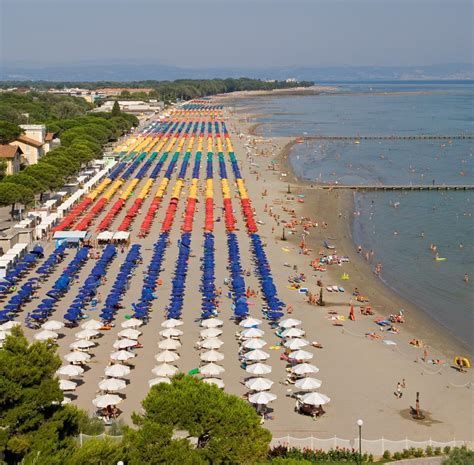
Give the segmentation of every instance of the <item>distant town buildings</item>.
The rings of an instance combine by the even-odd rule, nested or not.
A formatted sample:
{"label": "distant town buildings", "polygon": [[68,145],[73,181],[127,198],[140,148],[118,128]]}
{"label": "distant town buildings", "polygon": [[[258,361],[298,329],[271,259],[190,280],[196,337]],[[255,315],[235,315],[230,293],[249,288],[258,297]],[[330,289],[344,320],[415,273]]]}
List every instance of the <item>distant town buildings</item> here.
{"label": "distant town buildings", "polygon": [[49,89],[48,93],[59,95],[64,95],[83,98],[90,103],[93,103],[97,100],[120,95],[124,92],[128,92],[130,94],[140,93],[144,93],[148,94],[154,89],[150,88],[103,88],[95,90],[91,90],[78,88],[66,88],[62,89]]}
{"label": "distant town buildings", "polygon": [[[164,103],[160,101],[155,100],[151,100],[147,102],[139,100],[119,100],[118,103],[120,107],[121,111],[126,113],[141,114],[149,114],[161,111],[164,107]],[[103,105],[91,111],[103,112],[104,111],[108,112],[112,111],[113,106],[116,101],[106,101]]]}

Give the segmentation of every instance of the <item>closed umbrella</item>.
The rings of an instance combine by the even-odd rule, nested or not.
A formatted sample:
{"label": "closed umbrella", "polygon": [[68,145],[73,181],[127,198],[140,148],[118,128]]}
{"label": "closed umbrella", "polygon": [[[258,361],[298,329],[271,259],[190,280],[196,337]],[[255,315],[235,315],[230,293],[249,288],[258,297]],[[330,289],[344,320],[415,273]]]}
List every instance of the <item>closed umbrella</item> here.
{"label": "closed umbrella", "polygon": [[119,337],[126,338],[134,340],[137,340],[138,338],[142,333],[141,331],[135,329],[129,328],[128,328],[119,332],[118,335]]}
{"label": "closed umbrella", "polygon": [[67,361],[71,363],[83,363],[90,360],[91,358],[92,357],[88,354],[83,352],[71,352],[64,357],[66,361]]}
{"label": "closed umbrella", "polygon": [[99,408],[105,408],[109,406],[113,406],[119,404],[122,400],[122,398],[117,395],[111,394],[107,394],[99,396],[92,401],[93,405],[94,405]]}
{"label": "closed umbrella", "polygon": [[323,405],[330,402],[330,398],[327,396],[323,394],[315,392],[310,392],[299,397],[301,401],[305,404],[312,405]]}
{"label": "closed umbrella", "polygon": [[221,375],[225,370],[223,367],[214,363],[209,363],[207,364],[202,366],[199,371],[203,376],[212,376],[210,377]]}
{"label": "closed umbrella", "polygon": [[263,321],[255,318],[246,318],[239,323],[239,326],[246,328],[249,328],[257,326],[261,324],[262,322]]}
{"label": "closed umbrella", "polygon": [[210,350],[205,352],[200,355],[201,360],[208,362],[212,362],[221,361],[224,359],[224,354],[221,353],[215,350]]}
{"label": "closed umbrella", "polygon": [[81,324],[81,328],[87,330],[98,330],[103,327],[103,323],[94,319],[91,319]]}
{"label": "closed umbrella", "polygon": [[170,350],[166,350],[156,355],[155,356],[155,360],[159,362],[172,362],[176,361],[181,357],[176,352],[168,351]]}
{"label": "closed umbrella", "polygon": [[55,331],[56,331],[64,327],[65,325],[63,322],[55,320],[50,320],[41,325],[42,328],[46,330]]}
{"label": "closed umbrella", "polygon": [[166,363],[162,363],[152,369],[152,373],[157,376],[159,377],[163,377],[172,376],[178,372],[178,368],[173,365],[168,364]]}
{"label": "closed umbrella", "polygon": [[124,350],[119,350],[119,351],[112,353],[110,357],[112,360],[121,361],[125,361],[135,357],[135,353]]}
{"label": "closed umbrella", "polygon": [[305,335],[305,331],[301,329],[297,328],[289,328],[282,332],[281,336],[284,338],[296,338],[302,337]]}
{"label": "closed umbrella", "polygon": [[81,350],[88,349],[95,346],[95,342],[86,340],[77,340],[69,345],[70,348],[74,350]]}
{"label": "closed umbrella", "polygon": [[268,359],[270,356],[269,354],[261,350],[257,349],[256,350],[252,350],[246,353],[245,355],[245,359],[251,361],[260,361]]}
{"label": "closed umbrella", "polygon": [[183,331],[180,330],[176,328],[167,328],[167,329],[160,331],[159,334],[163,337],[167,338],[176,337],[183,335]]}
{"label": "closed umbrella", "polygon": [[183,325],[183,322],[179,320],[172,318],[171,319],[165,320],[165,321],[161,323],[161,326],[165,328],[172,328]]}
{"label": "closed umbrella", "polygon": [[299,320],[293,318],[289,318],[279,322],[279,326],[283,328],[289,328],[301,325],[302,322]]}
{"label": "closed umbrella", "polygon": [[207,329],[201,330],[200,335],[203,338],[212,338],[220,336],[223,332],[222,329],[214,328],[209,328]]}
{"label": "closed umbrella", "polygon": [[120,364],[115,364],[105,368],[105,372],[106,376],[122,378],[121,377],[127,376],[130,372],[132,370],[128,366]]}
{"label": "closed umbrella", "polygon": [[91,329],[84,329],[75,334],[75,338],[78,339],[90,339],[95,337],[99,335],[100,333],[99,331]]}
{"label": "closed umbrella", "polygon": [[289,358],[296,360],[309,360],[313,358],[313,354],[308,352],[304,350],[298,350],[294,351],[289,354]]}
{"label": "closed umbrella", "polygon": [[261,337],[264,335],[264,331],[261,330],[257,328],[249,328],[244,330],[240,333],[243,338],[252,338]]}
{"label": "closed umbrella", "polygon": [[215,318],[210,318],[208,319],[202,320],[201,325],[202,327],[209,328],[214,328],[219,327],[223,325],[223,321],[219,319]]}
{"label": "closed umbrella", "polygon": [[127,349],[127,348],[135,346],[137,343],[137,341],[130,339],[121,339],[114,342],[113,347],[116,349]]}
{"label": "closed umbrella", "polygon": [[203,381],[208,384],[215,385],[221,389],[224,389],[225,385],[222,379],[216,378],[204,378]]}
{"label": "closed umbrella", "polygon": [[158,348],[168,350],[177,350],[182,345],[180,341],[173,339],[164,339],[166,340],[159,341],[158,344]]}
{"label": "closed umbrella", "polygon": [[131,318],[121,323],[121,327],[124,328],[135,328],[139,327],[143,325],[143,321],[140,320],[135,318]]}
{"label": "closed umbrella", "polygon": [[249,373],[256,375],[265,375],[271,373],[272,369],[272,367],[266,364],[260,363],[254,363],[256,364],[248,365],[245,370]]}
{"label": "closed umbrella", "polygon": [[305,378],[300,379],[295,382],[295,387],[303,391],[308,391],[312,390],[317,389],[321,386],[322,382],[318,379],[309,377],[305,377]]}
{"label": "closed umbrella", "polygon": [[126,388],[126,383],[124,380],[115,378],[109,378],[102,380],[99,384],[99,388],[104,391],[112,392],[116,392],[122,390]]}
{"label": "closed umbrella", "polygon": [[59,368],[56,372],[56,374],[61,375],[72,377],[79,376],[83,374],[84,373],[84,369],[82,367],[74,365],[64,365]]}
{"label": "closed umbrella", "polygon": [[148,381],[149,387],[151,387],[155,385],[163,383],[167,384],[171,384],[171,380],[169,378],[163,377],[156,377],[158,378],[154,378]]}
{"label": "closed umbrella", "polygon": [[255,338],[251,338],[244,341],[242,345],[244,348],[253,350],[254,349],[260,349],[264,347],[267,343],[262,339]]}
{"label": "closed umbrella", "polygon": [[224,343],[223,341],[217,338],[209,338],[211,339],[206,339],[201,343],[201,347],[207,349],[219,349]]}
{"label": "closed umbrella", "polygon": [[78,384],[74,382],[69,380],[65,380],[61,379],[60,381],[59,379],[59,388],[63,391],[72,391],[76,389],[77,385]]}
{"label": "closed umbrella", "polygon": [[36,334],[35,334],[34,338],[39,341],[44,341],[50,339],[54,339],[54,340],[58,338],[58,334],[55,332],[47,330],[43,330]]}
{"label": "closed umbrella", "polygon": [[271,388],[274,383],[274,382],[266,378],[258,377],[260,378],[253,378],[248,380],[245,384],[250,390],[257,391],[265,391],[271,389]]}
{"label": "closed umbrella", "polygon": [[304,375],[312,373],[316,373],[319,372],[319,368],[311,364],[305,363],[295,365],[292,369],[292,372],[297,375]]}
{"label": "closed umbrella", "polygon": [[276,399],[277,397],[275,394],[267,392],[259,392],[254,394],[250,395],[248,399],[250,403],[261,405],[265,405],[272,401]]}
{"label": "closed umbrella", "polygon": [[287,340],[284,344],[284,346],[292,350],[297,350],[310,344],[309,343],[306,339],[296,338],[295,338]]}

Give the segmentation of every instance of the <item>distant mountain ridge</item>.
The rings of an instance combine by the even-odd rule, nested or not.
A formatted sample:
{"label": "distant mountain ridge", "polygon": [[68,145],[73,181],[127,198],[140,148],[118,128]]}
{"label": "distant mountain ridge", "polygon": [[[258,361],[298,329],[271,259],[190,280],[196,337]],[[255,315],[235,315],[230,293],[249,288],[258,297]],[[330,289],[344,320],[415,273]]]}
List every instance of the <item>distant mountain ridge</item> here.
{"label": "distant mountain ridge", "polygon": [[71,65],[50,65],[31,67],[22,66],[11,64],[5,64],[0,67],[0,81],[22,81],[35,80],[58,81],[124,81],[189,79],[234,78],[243,77],[267,79],[280,79],[295,78],[299,80],[326,81],[376,80],[470,80],[474,79],[473,65],[468,63],[438,64],[426,66],[363,66],[279,67],[263,69],[255,68],[233,68],[227,67],[194,69],[156,64],[137,64],[133,63],[113,64],[78,64]]}

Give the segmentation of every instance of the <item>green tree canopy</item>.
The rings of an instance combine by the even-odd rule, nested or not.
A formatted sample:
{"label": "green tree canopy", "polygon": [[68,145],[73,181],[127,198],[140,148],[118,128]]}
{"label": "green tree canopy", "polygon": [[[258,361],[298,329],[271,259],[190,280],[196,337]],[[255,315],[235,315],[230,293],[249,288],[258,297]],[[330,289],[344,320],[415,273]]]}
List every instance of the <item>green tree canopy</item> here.
{"label": "green tree canopy", "polygon": [[6,121],[0,119],[0,143],[5,144],[9,143],[15,140],[24,132],[22,128],[20,128],[17,124]]}
{"label": "green tree canopy", "polygon": [[111,111],[112,117],[115,117],[120,116],[121,112],[120,106],[118,102],[119,101],[115,101],[113,105],[112,112]]}

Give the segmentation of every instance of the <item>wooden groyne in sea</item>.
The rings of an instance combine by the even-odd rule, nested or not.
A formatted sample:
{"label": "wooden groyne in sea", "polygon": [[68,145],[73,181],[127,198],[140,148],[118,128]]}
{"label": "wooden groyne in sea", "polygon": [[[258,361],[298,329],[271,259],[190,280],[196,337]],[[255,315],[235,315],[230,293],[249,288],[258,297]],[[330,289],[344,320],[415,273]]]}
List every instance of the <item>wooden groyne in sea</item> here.
{"label": "wooden groyne in sea", "polygon": [[325,135],[303,136],[298,139],[304,141],[307,140],[351,141],[380,140],[410,140],[414,141],[419,140],[469,140],[474,138],[474,136],[470,134],[463,134],[459,135],[386,135],[348,136],[335,135],[333,136]]}

